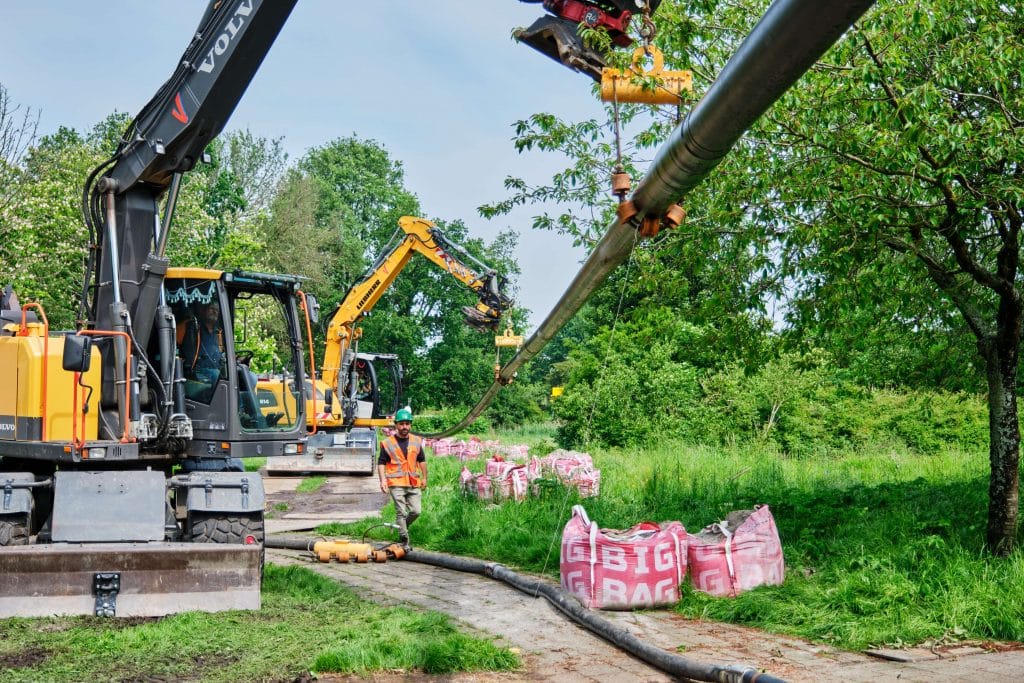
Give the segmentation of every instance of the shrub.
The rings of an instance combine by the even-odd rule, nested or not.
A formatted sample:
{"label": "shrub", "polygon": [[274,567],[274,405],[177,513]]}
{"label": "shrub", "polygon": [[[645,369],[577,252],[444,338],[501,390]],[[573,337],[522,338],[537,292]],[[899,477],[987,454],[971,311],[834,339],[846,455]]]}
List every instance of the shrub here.
{"label": "shrub", "polygon": [[594,442],[617,446],[646,444],[667,433],[682,434],[686,437],[696,437],[699,424],[697,418],[700,393],[696,368],[671,360],[671,348],[666,344],[657,344],[646,350],[640,362],[632,362],[620,353],[612,355],[598,368],[586,363],[581,365],[576,377],[571,376],[563,396],[552,406],[554,414],[562,421],[558,433],[559,444],[566,447]]}
{"label": "shrub", "polygon": [[645,445],[665,437],[693,444],[762,444],[796,456],[830,453],[840,449],[886,444],[929,455],[948,445],[972,449],[987,445],[987,408],[981,398],[959,393],[867,389],[839,376],[823,353],[784,354],[752,372],[736,363],[716,372],[703,372],[675,360],[668,344],[655,344],[641,352],[625,338],[615,340],[624,343],[599,363],[592,354],[574,352],[564,367],[569,371],[566,392],[552,407],[559,421],[558,443],[569,448],[591,443],[610,446]]}
{"label": "shrub", "polygon": [[[442,432],[458,423],[469,411],[469,407],[452,407],[440,410],[426,411],[414,415],[413,424],[413,432],[418,433],[429,434]],[[485,415],[476,419],[464,432],[470,434],[483,434],[491,431],[491,425],[489,420]]]}
{"label": "shrub", "polygon": [[492,425],[497,428],[507,428],[518,427],[528,423],[541,421],[544,415],[540,406],[546,397],[543,385],[514,382],[498,392],[492,404],[484,413]]}

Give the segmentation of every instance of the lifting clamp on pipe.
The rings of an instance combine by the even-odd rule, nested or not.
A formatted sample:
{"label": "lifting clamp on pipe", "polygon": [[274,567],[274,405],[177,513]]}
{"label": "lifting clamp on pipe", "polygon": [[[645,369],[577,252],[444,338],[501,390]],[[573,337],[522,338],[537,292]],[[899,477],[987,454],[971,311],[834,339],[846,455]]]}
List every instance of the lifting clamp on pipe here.
{"label": "lifting clamp on pipe", "polygon": [[512,326],[510,323],[506,328],[503,334],[495,335],[496,359],[494,369],[494,381],[504,385],[510,384],[514,378],[503,379],[501,375],[500,349],[504,347],[513,348],[517,350],[524,344],[524,336],[515,334]]}
{"label": "lifting clamp on pipe", "polygon": [[[677,104],[682,100],[684,92],[692,92],[692,72],[687,70],[673,71],[664,69],[664,57],[660,50],[652,44],[636,48],[633,55],[631,66],[625,69],[607,67],[602,70],[600,94],[602,100],[608,102],[622,102],[652,104]],[[652,67],[645,71],[641,63],[648,55],[652,61]]]}
{"label": "lifting clamp on pipe", "polygon": [[617,209],[617,216],[620,223],[625,224],[629,223],[634,225],[638,230],[641,237],[652,238],[656,236],[662,228],[673,229],[677,227],[685,220],[686,212],[684,208],[678,204],[671,204],[662,215],[652,214],[644,215],[638,222],[636,217],[640,211],[632,200],[620,203]]}

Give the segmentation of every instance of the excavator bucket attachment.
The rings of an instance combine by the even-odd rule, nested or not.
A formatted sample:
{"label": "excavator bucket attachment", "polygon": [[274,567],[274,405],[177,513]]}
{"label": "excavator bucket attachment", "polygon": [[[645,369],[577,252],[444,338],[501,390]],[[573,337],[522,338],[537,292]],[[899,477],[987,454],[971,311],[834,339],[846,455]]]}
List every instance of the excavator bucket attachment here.
{"label": "excavator bucket attachment", "polygon": [[586,74],[596,81],[600,82],[603,69],[606,65],[604,57],[594,49],[585,46],[577,30],[578,24],[569,20],[553,16],[545,16],[538,19],[526,29],[517,29],[513,35],[517,41],[526,44],[552,59],[576,71]]}
{"label": "excavator bucket attachment", "polygon": [[497,329],[500,323],[500,318],[486,313],[477,308],[468,306],[464,306],[462,310],[465,316],[465,320],[466,324],[475,329],[481,331],[488,331]]}
{"label": "excavator bucket attachment", "polygon": [[0,618],[69,615],[89,615],[117,617],[158,616],[193,610],[206,612],[260,608],[262,545],[207,543],[160,543],[77,543],[10,546],[0,547]]}

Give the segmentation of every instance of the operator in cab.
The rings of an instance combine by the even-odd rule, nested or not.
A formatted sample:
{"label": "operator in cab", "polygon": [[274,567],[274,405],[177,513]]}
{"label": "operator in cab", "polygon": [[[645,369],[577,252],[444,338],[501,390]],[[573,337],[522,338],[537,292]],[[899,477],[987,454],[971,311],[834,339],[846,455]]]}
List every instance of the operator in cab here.
{"label": "operator in cab", "polygon": [[421,491],[427,488],[428,474],[423,442],[420,437],[411,433],[412,412],[408,406],[397,411],[395,417],[395,434],[387,437],[381,442],[378,461],[378,474],[381,491],[390,494],[396,508],[396,521],[399,528],[400,543],[408,550],[410,542],[408,528],[421,514]]}
{"label": "operator in cab", "polygon": [[221,321],[219,305],[215,300],[201,307],[198,322],[189,326],[182,341],[182,354],[185,376],[208,385],[216,384],[222,370],[224,351],[223,329]]}

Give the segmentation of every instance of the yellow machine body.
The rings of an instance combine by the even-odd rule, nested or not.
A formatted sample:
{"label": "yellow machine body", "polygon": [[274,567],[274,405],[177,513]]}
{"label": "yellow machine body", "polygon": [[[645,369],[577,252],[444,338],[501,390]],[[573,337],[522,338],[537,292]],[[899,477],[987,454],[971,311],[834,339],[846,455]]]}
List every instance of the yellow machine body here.
{"label": "yellow machine body", "polygon": [[[296,414],[296,395],[293,379],[283,380],[279,377],[258,379],[256,386],[257,402],[262,413],[266,416],[279,412],[284,412],[287,420]],[[330,388],[323,380],[317,379],[311,386],[315,386],[316,398],[315,403],[310,389],[311,383],[306,379],[306,412],[310,425],[315,418],[317,427],[322,428],[343,427],[345,423],[338,400],[333,400],[330,414],[326,410],[326,395]],[[383,418],[378,420],[360,419],[360,426],[391,426],[392,420]]]}
{"label": "yellow machine body", "polygon": [[[73,440],[75,378],[75,374],[62,369],[64,335],[46,337],[43,325],[39,323],[27,323],[24,336],[18,336],[19,324],[5,325],[5,335],[0,337],[0,439],[22,441],[69,441]],[[93,388],[85,415],[78,414],[78,435],[83,437],[82,424],[84,419],[84,439],[95,440],[98,432],[97,422],[100,381],[100,353],[94,345],[89,372],[82,374],[82,384]],[[78,409],[89,393],[84,387],[78,387]],[[44,371],[46,380],[45,394],[43,387]]]}
{"label": "yellow machine body", "polygon": [[[681,101],[682,93],[692,91],[692,72],[687,70],[673,71],[664,69],[664,56],[654,45],[647,48],[639,47],[634,51],[632,65],[629,69],[603,68],[600,91],[602,100],[608,102],[655,104],[677,104]],[[649,53],[652,60],[651,69],[645,71],[641,64],[645,56]]]}

